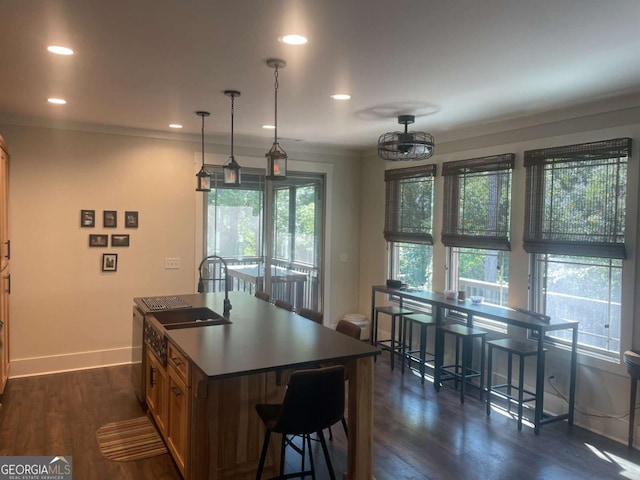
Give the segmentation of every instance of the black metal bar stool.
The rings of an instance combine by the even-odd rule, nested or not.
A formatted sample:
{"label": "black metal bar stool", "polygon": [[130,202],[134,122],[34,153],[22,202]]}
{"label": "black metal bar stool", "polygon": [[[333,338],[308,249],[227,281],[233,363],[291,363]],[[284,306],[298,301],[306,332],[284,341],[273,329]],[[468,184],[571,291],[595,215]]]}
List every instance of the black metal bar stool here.
{"label": "black metal bar stool", "polygon": [[637,383],[640,378],[640,352],[638,351],[629,350],[624,352],[624,361],[627,366],[627,369],[630,376],[630,401],[628,446],[631,448],[633,445],[633,441],[635,425],[636,395],[637,387]]}
{"label": "black metal bar stool", "polygon": [[[524,388],[524,370],[526,358],[538,356],[538,347],[536,343],[528,341],[510,338],[504,338],[502,339],[488,341],[487,396],[486,410],[489,417],[491,409],[491,395],[494,393],[506,399],[508,412],[511,412],[511,403],[514,402],[518,405],[518,430],[522,431],[522,421],[523,407],[525,403],[538,400],[537,392],[533,392]],[[508,355],[506,383],[492,385],[492,370],[493,350],[496,349],[505,351]],[[512,368],[513,355],[519,356],[519,376],[517,385],[513,385]],[[512,394],[514,389],[518,395]],[[544,349],[542,353],[544,353],[548,350]]]}
{"label": "black metal bar stool", "polygon": [[[480,393],[480,399],[482,402],[484,379],[484,363],[485,347],[487,331],[458,324],[452,324],[438,325],[437,328],[440,334],[452,334],[455,338],[455,363],[446,365],[436,365],[438,372],[436,390],[439,391],[441,381],[454,380],[456,389],[460,383],[460,402],[464,404],[465,392],[465,385],[478,386]],[[473,341],[475,339],[481,339],[480,364],[480,370],[475,370],[471,368]],[[479,385],[475,385],[472,381],[473,378],[479,378]],[[460,347],[462,343],[462,352],[460,352]]]}
{"label": "black metal bar stool", "polygon": [[[433,316],[421,313],[414,313],[403,315],[402,340],[402,364],[401,371],[404,375],[405,365],[408,361],[410,367],[412,362],[417,362],[419,365],[419,370],[421,377],[421,383],[424,384],[425,370],[426,363],[435,362],[435,354],[426,351],[427,335],[428,327],[435,326],[436,322]],[[414,323],[419,327],[419,348],[416,350],[412,348],[412,337]],[[427,355],[430,357],[428,360]]]}
{"label": "black metal bar stool", "polygon": [[[381,348],[386,349],[390,351],[390,366],[392,371],[394,368],[394,360],[395,354],[402,354],[402,321],[398,322],[399,328],[398,334],[396,338],[396,319],[405,315],[415,313],[411,310],[401,308],[394,306],[381,306],[375,308],[375,312],[372,329],[372,344],[376,346],[381,343]],[[380,313],[386,314],[391,317],[391,337],[388,339],[378,340],[378,317]]]}

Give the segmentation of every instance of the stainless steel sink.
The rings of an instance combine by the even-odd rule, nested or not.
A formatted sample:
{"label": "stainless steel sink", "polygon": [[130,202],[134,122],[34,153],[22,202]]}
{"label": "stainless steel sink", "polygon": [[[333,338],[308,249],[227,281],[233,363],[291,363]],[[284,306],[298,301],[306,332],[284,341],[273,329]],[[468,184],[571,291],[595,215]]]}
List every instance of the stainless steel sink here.
{"label": "stainless steel sink", "polygon": [[231,322],[208,308],[195,308],[161,312],[153,312],[153,317],[167,330],[187,328],[215,325],[222,325],[231,324]]}

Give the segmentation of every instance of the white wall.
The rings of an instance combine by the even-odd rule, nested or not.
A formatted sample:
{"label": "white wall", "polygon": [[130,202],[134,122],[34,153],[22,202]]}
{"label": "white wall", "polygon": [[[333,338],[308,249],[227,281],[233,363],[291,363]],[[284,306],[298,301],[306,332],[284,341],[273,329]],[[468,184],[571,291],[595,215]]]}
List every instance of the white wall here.
{"label": "white wall", "polygon": [[[12,290],[10,301],[11,328],[10,335],[11,377],[130,362],[132,297],[195,292],[194,274],[198,257],[196,231],[201,220],[197,214],[198,195],[195,191],[195,158],[199,158],[200,138],[154,138],[138,134],[104,133],[0,124],[0,129],[11,154],[10,189],[10,219]],[[327,283],[332,301],[330,324],[357,307],[357,253],[359,216],[358,162],[350,153],[315,148],[303,153],[290,152],[290,158],[330,165],[334,188],[326,194],[332,198],[331,225],[328,241],[335,253],[327,261],[333,272]],[[88,248],[89,233],[130,233],[130,248]],[[118,253],[118,272],[101,272],[102,253]],[[80,209],[96,210],[96,228],[80,228]],[[102,210],[118,210],[118,229],[102,228]],[[139,229],[123,229],[124,210],[139,211]],[[180,257],[180,270],[164,270],[165,257]],[[240,153],[264,160],[264,152],[238,147]],[[205,151],[227,152],[228,146],[206,144]],[[348,253],[348,262],[339,262],[338,253]]]}
{"label": "white wall", "polygon": [[[516,307],[527,307],[527,294],[528,256],[522,247],[524,220],[525,170],[523,166],[523,152],[526,150],[630,136],[633,140],[632,155],[629,166],[629,179],[626,242],[628,257],[624,266],[622,351],[630,348],[635,334],[635,347],[640,347],[640,330],[637,326],[638,297],[636,275],[638,268],[637,244],[638,212],[639,169],[638,140],[640,136],[640,108],[626,108],[617,111],[537,124],[511,131],[506,125],[503,131],[484,135],[473,131],[467,132],[467,137],[439,144],[436,137],[436,155],[426,163],[438,163],[435,188],[434,223],[434,290],[442,290],[446,284],[445,265],[446,249],[440,240],[442,220],[443,179],[440,166],[441,162],[505,153],[516,153],[516,165],[513,175],[512,219],[510,265],[509,305]],[[576,413],[576,423],[626,443],[628,423],[626,418],[600,418],[596,415],[609,414],[613,417],[621,417],[629,411],[629,382],[624,364],[579,355],[576,408],[593,416]],[[384,169],[399,167],[376,159],[373,153],[363,160],[362,169],[361,257],[359,299],[360,311],[370,312],[371,296],[370,286],[384,283],[387,277],[385,243],[382,237],[384,218]],[[555,374],[555,384],[562,394],[568,396],[568,352],[552,347],[547,358],[547,376]],[[545,409],[555,413],[566,411],[566,403],[546,384]],[[383,323],[382,328],[390,328]]]}

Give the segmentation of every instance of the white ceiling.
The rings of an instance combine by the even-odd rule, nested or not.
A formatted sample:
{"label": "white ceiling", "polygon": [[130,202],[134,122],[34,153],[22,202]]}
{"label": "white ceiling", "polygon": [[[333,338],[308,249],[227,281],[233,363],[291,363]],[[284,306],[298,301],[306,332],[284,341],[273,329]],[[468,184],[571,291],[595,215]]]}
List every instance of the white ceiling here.
{"label": "white ceiling", "polygon": [[[0,116],[5,119],[113,126],[169,132],[169,122],[183,123],[185,133],[200,134],[200,119],[195,110],[212,111],[205,128],[208,136],[230,132],[230,99],[221,93],[226,89],[237,89],[243,94],[236,99],[235,134],[272,139],[273,133],[260,128],[262,124],[273,123],[273,71],[264,64],[268,58],[283,58],[288,64],[279,74],[278,134],[287,139],[360,148],[373,147],[381,133],[400,129],[396,119],[398,114],[416,114],[414,129],[430,131],[437,138],[455,130],[528,116],[612,97],[640,92],[640,2],[634,0],[127,0],[0,0]],[[306,45],[296,47],[278,43],[278,36],[297,32],[310,38]],[[71,46],[77,53],[70,57],[53,56],[45,50],[50,43]],[[334,92],[348,92],[354,97],[346,103],[329,99]],[[65,97],[69,104],[56,107],[45,102],[51,96]]]}

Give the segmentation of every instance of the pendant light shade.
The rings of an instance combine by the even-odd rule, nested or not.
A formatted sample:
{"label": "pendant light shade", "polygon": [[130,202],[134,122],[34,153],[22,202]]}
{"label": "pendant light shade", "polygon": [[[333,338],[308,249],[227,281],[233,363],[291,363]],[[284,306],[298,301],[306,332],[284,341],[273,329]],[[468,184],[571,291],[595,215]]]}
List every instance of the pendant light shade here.
{"label": "pendant light shade", "polygon": [[408,124],[415,123],[415,116],[411,115],[400,115],[397,122],[404,125],[404,132],[392,132],[386,133],[380,136],[378,142],[378,154],[380,159],[392,161],[416,161],[428,159],[434,154],[435,149],[435,145],[433,136],[426,132],[408,132]]}
{"label": "pendant light shade", "polygon": [[235,97],[238,97],[242,94],[238,91],[232,90],[224,90],[224,95],[231,97],[231,151],[228,163],[223,166],[223,179],[224,185],[231,186],[237,186],[241,184],[241,167],[236,161],[234,155],[234,101]]}
{"label": "pendant light shade", "polygon": [[268,68],[273,68],[275,81],[274,90],[275,104],[274,141],[271,148],[265,155],[267,159],[267,179],[274,180],[285,179],[287,175],[287,154],[278,143],[277,128],[277,106],[278,82],[278,69],[286,67],[286,61],[278,59],[270,59],[266,61]]}
{"label": "pendant light shade", "polygon": [[202,165],[200,171],[196,175],[197,180],[197,184],[196,191],[203,192],[209,192],[211,189],[211,177],[209,173],[205,170],[204,161],[204,119],[211,114],[205,111],[197,111],[196,114],[202,118],[202,132],[201,136],[202,160]]}

